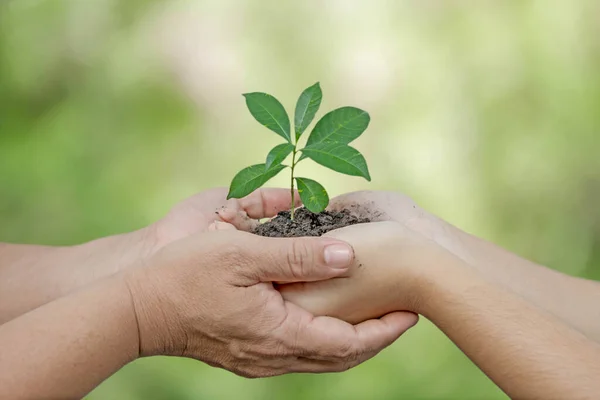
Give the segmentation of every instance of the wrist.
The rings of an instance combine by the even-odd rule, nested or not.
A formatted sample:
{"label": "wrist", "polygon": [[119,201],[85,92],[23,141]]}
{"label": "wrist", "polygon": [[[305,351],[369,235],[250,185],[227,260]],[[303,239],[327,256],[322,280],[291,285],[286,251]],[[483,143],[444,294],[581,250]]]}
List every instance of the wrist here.
{"label": "wrist", "polygon": [[444,220],[432,214],[423,212],[420,216],[407,221],[407,226],[411,229],[421,234],[434,242],[453,255],[466,263],[473,269],[486,276],[490,275],[498,264],[503,264],[506,255],[505,251],[456,227]]}
{"label": "wrist", "polygon": [[[367,287],[371,293],[379,293],[377,297],[378,310],[400,310],[418,312],[428,301],[431,295],[430,288],[460,270],[469,267],[435,241],[427,225],[421,224],[415,230],[415,225],[392,222],[384,222],[371,225],[367,225],[363,228],[361,241],[354,244],[358,268],[356,272],[357,278]],[[373,229],[372,233],[368,233],[367,229]],[[359,268],[364,265],[365,269]]]}
{"label": "wrist", "polygon": [[423,211],[419,216],[411,219],[406,222],[406,226],[410,229],[424,236],[450,252],[469,262],[471,257],[469,248],[471,244],[470,241],[466,241],[470,235],[457,228],[446,221],[433,214]]}
{"label": "wrist", "polygon": [[474,274],[474,269],[468,264],[431,239],[417,236],[415,240],[399,237],[395,239],[397,252],[391,259],[395,260],[394,276],[390,278],[390,282],[396,282],[396,305],[405,307],[400,309],[422,314],[433,307],[440,291],[452,290],[456,284],[460,282],[463,276]]}
{"label": "wrist", "polygon": [[420,285],[416,292],[417,300],[414,312],[421,314],[433,321],[436,319],[437,313],[442,312],[448,305],[457,304],[466,299],[470,290],[474,287],[486,282],[484,278],[471,266],[459,258],[441,248],[433,261],[434,265],[427,271],[421,274]]}
{"label": "wrist", "polygon": [[112,319],[118,323],[121,341],[122,345],[118,346],[123,349],[126,363],[131,362],[140,357],[140,347],[139,326],[133,300],[132,294],[123,276],[117,275],[104,280],[100,285],[100,289],[103,293],[103,298],[111,300],[114,306],[107,305],[107,308],[115,310]]}
{"label": "wrist", "polygon": [[151,226],[135,231],[94,240],[80,245],[64,248],[63,253],[67,253],[70,258],[74,260],[85,260],[86,269],[90,270],[99,277],[112,275],[122,271],[140,260],[148,257],[155,253],[158,249],[155,238],[152,224]]}
{"label": "wrist", "polygon": [[180,289],[167,289],[175,286],[168,276],[158,277],[159,268],[147,267],[124,272],[123,279],[128,289],[136,319],[138,330],[139,356],[144,357],[160,355],[180,356],[184,354],[186,341],[185,334],[181,326],[181,321],[177,320],[175,311],[177,307],[172,303],[170,293],[178,293]]}

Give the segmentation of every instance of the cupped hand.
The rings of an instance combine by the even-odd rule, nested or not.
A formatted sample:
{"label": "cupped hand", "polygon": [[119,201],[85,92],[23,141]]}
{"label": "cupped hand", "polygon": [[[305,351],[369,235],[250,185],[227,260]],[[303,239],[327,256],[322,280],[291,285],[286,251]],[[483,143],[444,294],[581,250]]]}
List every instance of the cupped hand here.
{"label": "cupped hand", "polygon": [[418,320],[413,313],[391,313],[379,319],[366,321],[355,326],[331,317],[319,317],[284,299],[271,282],[314,282],[334,278],[346,273],[354,258],[352,248],[347,244],[334,238],[298,238],[294,239],[264,238],[232,229],[193,235],[166,247],[148,261],[144,268],[131,269],[125,276],[133,301],[139,328],[141,355],[159,354],[191,357],[247,377],[264,377],[293,372],[330,372],[346,370],[372,357],[395,340]]}
{"label": "cupped hand", "polygon": [[[268,188],[262,188],[255,191],[243,199],[225,199],[228,192],[226,188],[215,188],[195,195],[185,200],[171,209],[167,215],[152,226],[157,249],[165,245],[199,232],[207,231],[213,222],[224,222],[234,224],[241,230],[251,230],[263,218],[269,218],[284,210],[289,209],[291,202],[290,189]],[[301,202],[297,194],[294,199],[295,206],[299,206]]]}
{"label": "cupped hand", "polygon": [[325,237],[334,238],[349,243],[355,249],[355,261],[347,273],[326,281],[287,284],[278,286],[283,298],[315,314],[336,317],[351,323],[356,323],[400,310],[419,312],[422,302],[426,300],[427,283],[435,272],[438,266],[444,264],[450,255],[433,241],[397,222],[389,221],[356,225],[329,232]]}
{"label": "cupped hand", "polygon": [[418,206],[411,198],[401,193],[381,191],[358,191],[341,195],[332,199],[328,209],[334,211],[345,209],[360,217],[368,217],[372,222],[389,221],[394,221],[415,232],[437,243],[451,252],[460,256],[465,252],[462,242],[456,235],[456,230],[453,226]]}
{"label": "cupped hand", "polygon": [[407,196],[400,193],[381,191],[358,191],[341,195],[331,199],[328,209],[334,211],[339,211],[343,209],[347,209],[353,213],[362,217],[367,217],[374,222],[383,221],[393,221],[403,223],[419,217],[424,214],[423,210],[419,208],[413,200]]}
{"label": "cupped hand", "polygon": [[[250,230],[257,224],[259,219],[272,217],[282,210],[290,209],[291,197],[289,189],[260,189],[241,199],[225,199],[228,192],[226,188],[216,188],[201,192],[183,201],[172,208],[167,215],[156,222],[140,230],[99,240],[91,243],[91,247],[85,250],[86,254],[93,255],[96,260],[96,265],[109,263],[116,266],[118,270],[122,270],[133,265],[140,259],[150,257],[165,246],[178,240],[194,234],[210,230],[213,223],[233,223],[242,230]],[[296,207],[302,204],[297,194],[294,199]],[[95,275],[102,276],[100,272]]]}

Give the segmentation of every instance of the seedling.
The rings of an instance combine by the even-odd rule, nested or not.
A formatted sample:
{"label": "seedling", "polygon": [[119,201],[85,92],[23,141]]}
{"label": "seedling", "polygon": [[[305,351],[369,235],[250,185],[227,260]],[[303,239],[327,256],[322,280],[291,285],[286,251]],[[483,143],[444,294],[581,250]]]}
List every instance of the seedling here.
{"label": "seedling", "polygon": [[[321,104],[322,92],[318,82],[302,92],[296,104],[293,136],[290,129],[290,120],[282,104],[274,97],[265,93],[252,93],[244,94],[249,111],[258,122],[283,138],[286,142],[276,146],[268,153],[265,163],[253,165],[242,170],[233,178],[227,198],[242,198],[259,188],[285,168],[290,167],[290,186],[292,201],[290,208],[291,219],[294,219],[294,186],[296,182],[300,197],[305,207],[313,213],[321,213],[329,204],[329,197],[324,187],[314,180],[295,176],[295,169],[299,162],[307,158],[333,170],[347,175],[363,177],[369,181],[371,180],[365,159],[361,153],[349,145],[353,141],[359,137],[368,127],[370,120],[368,113],[355,107],[342,107],[328,113],[317,122],[308,138],[304,148],[298,148],[299,140],[314,118]],[[287,165],[282,163],[291,155],[291,164]]]}

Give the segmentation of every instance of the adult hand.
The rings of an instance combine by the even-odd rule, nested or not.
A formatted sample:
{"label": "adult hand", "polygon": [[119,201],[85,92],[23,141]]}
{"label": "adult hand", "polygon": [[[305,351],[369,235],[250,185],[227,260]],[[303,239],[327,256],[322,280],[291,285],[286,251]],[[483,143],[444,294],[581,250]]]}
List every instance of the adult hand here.
{"label": "adult hand", "polygon": [[[248,230],[261,218],[274,216],[277,212],[288,208],[291,202],[289,189],[263,189],[255,192],[245,198],[226,200],[227,190],[223,188],[205,191],[190,198],[175,207],[161,220],[145,228],[132,232],[103,238],[79,245],[66,247],[51,247],[24,245],[0,245],[0,323],[4,322],[101,279],[115,274],[126,269],[141,259],[148,258],[170,243],[198,232],[206,231],[213,222],[232,222],[244,229]],[[296,204],[300,204],[297,197]]]}
{"label": "adult hand", "polygon": [[[226,199],[227,188],[215,188],[197,194],[183,201],[172,208],[165,217],[150,225],[137,231],[99,239],[85,244],[65,249],[64,253],[75,262],[84,257],[86,261],[86,270],[94,271],[93,276],[100,278],[122,270],[136,263],[139,259],[150,257],[165,246],[178,240],[200,232],[211,230],[211,225],[217,223],[233,223],[241,230],[250,230],[257,224],[259,219],[273,217],[280,211],[288,209],[291,201],[289,189],[260,189],[241,199]],[[294,200],[297,207],[302,203],[297,195]],[[114,269],[104,270],[107,265],[111,265]]]}
{"label": "adult hand", "polygon": [[167,246],[151,259],[149,265],[128,271],[125,277],[131,292],[139,327],[141,356],[159,354],[191,357],[247,377],[264,377],[293,372],[332,372],[346,370],[374,356],[417,322],[413,313],[395,313],[354,326],[330,317],[318,317],[283,299],[271,282],[298,282],[330,279],[346,273],[353,260],[353,249],[345,243],[331,238],[300,238],[294,239],[264,238],[236,230],[224,230],[195,235]]}
{"label": "adult hand", "polygon": [[[226,188],[217,188],[202,192],[187,199],[177,205],[161,220],[149,227],[152,232],[151,237],[155,242],[153,249],[157,250],[168,244],[196,233],[208,231],[211,224],[221,222],[230,223],[245,231],[250,230],[257,224],[259,219],[272,217],[281,211],[289,209],[291,201],[289,189],[267,188],[262,188],[241,199],[225,199],[228,192]],[[299,198],[296,194],[294,201],[296,206],[302,205]]]}

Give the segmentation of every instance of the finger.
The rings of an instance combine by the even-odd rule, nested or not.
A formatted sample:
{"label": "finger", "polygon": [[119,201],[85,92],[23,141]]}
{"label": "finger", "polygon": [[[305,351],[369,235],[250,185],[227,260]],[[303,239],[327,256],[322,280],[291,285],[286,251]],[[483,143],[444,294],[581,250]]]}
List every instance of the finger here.
{"label": "finger", "polygon": [[355,365],[367,359],[372,354],[379,352],[391,344],[418,321],[417,315],[409,312],[395,312],[378,319],[369,320],[354,326],[340,320],[329,317],[317,317],[300,328],[297,334],[298,351],[300,356],[323,361],[331,361],[349,365]]}
{"label": "finger", "polygon": [[209,232],[218,231],[233,230],[237,230],[235,226],[231,224],[225,222],[219,221],[215,221],[209,225],[208,230]]}
{"label": "finger", "polygon": [[[361,335],[380,336],[381,324],[388,325],[389,331],[384,339],[371,343],[372,338],[365,340],[361,351],[360,344],[355,353],[350,344],[337,345],[342,338],[330,334],[326,336],[326,342],[319,342],[321,334],[311,337],[312,348],[296,347],[296,357],[291,356],[278,360],[269,360],[264,364],[259,359],[254,366],[262,370],[261,376],[273,376],[288,373],[329,373],[346,371],[367,361],[374,357],[400,337],[404,333],[418,322],[418,316],[410,312],[393,312],[379,319],[367,321],[354,327],[332,318],[324,317],[330,320],[341,322],[350,329],[354,329],[360,340]],[[334,353],[324,354],[325,346],[330,346],[333,340]],[[327,329],[332,328],[328,325]]]}
{"label": "finger", "polygon": [[375,351],[379,352],[390,345],[409,329],[416,325],[419,319],[418,315],[414,313],[406,311],[401,311],[388,314],[378,319],[374,319],[363,322],[354,326],[358,340],[357,344],[360,346],[362,352],[367,353]]}
{"label": "finger", "polygon": [[294,373],[332,373],[343,372],[355,367],[376,356],[379,352],[375,352],[365,355],[364,359],[349,360],[345,362],[335,361],[309,359],[307,358],[299,357],[297,363],[289,369]]}
{"label": "finger", "polygon": [[233,226],[237,229],[243,231],[249,232],[255,229],[260,223],[259,220],[251,219],[245,211],[241,210],[236,211],[232,208],[224,208],[219,212],[221,219],[225,221]]}
{"label": "finger", "polygon": [[343,372],[353,368],[371,359],[380,353],[380,350],[364,354],[357,358],[352,360],[338,361],[334,361],[310,359],[301,357],[297,359],[304,362],[298,363],[293,367],[291,372],[300,373],[332,373]]}
{"label": "finger", "polygon": [[241,374],[239,375],[250,377],[268,377],[282,375],[290,373],[311,373],[316,374],[342,372],[352,368],[376,356],[380,352],[372,352],[359,359],[343,362],[338,361],[318,360],[302,357],[297,357],[285,358],[281,363],[271,359],[267,360],[263,363],[259,361],[253,365],[253,374]]}
{"label": "finger", "polygon": [[[408,312],[395,312],[387,315],[378,320],[365,321],[370,323],[387,319],[389,323],[396,325],[396,335],[391,335],[390,338],[395,338],[386,344],[383,344],[370,351],[358,352],[356,356],[352,356],[340,361],[333,361],[314,359],[308,359],[307,362],[298,365],[299,369],[294,372],[310,372],[314,373],[329,372],[342,372],[355,367],[369,360],[377,355],[396,340],[418,322],[418,315]],[[310,370],[303,371],[306,366]]]}
{"label": "finger", "polygon": [[253,255],[252,267],[241,271],[254,282],[278,282],[282,283],[318,281],[332,278],[345,273],[354,261],[354,252],[351,246],[345,242],[330,238],[261,238],[252,243],[253,251],[248,253]]}
{"label": "finger", "polygon": [[[275,282],[274,287],[280,292],[283,299],[292,303],[310,312],[316,316],[324,316],[340,317],[335,313],[338,311],[348,310],[344,307],[340,307],[340,299],[346,296],[354,297],[356,294],[351,291],[355,290],[349,285],[347,280],[335,278],[323,281],[306,283],[307,282],[300,282],[283,284],[279,282]],[[363,322],[366,318],[361,320],[356,322]],[[352,316],[356,315],[353,311]]]}
{"label": "finger", "polygon": [[304,357],[296,357],[286,358],[278,362],[272,359],[266,360],[263,362],[259,361],[253,365],[253,372],[250,374],[240,374],[238,375],[249,377],[269,377],[282,375],[292,373],[309,373],[316,374],[342,372],[357,366],[376,356],[380,351],[365,354],[359,359],[344,362],[312,359]]}
{"label": "finger", "polygon": [[[232,224],[240,230],[249,231],[253,230],[259,223],[258,219],[266,218],[270,218],[285,210],[289,210],[291,206],[291,192],[287,189],[268,188],[266,189],[258,189],[246,197],[241,199],[230,199],[218,212],[219,217],[224,221]],[[294,207],[298,207],[302,204],[297,191],[294,191]]]}
{"label": "finger", "polygon": [[[241,209],[245,211],[250,218],[255,219],[270,218],[282,211],[290,210],[292,202],[291,192],[289,189],[271,188],[260,188],[246,197],[239,200]],[[294,190],[294,208],[302,205],[298,192]]]}

